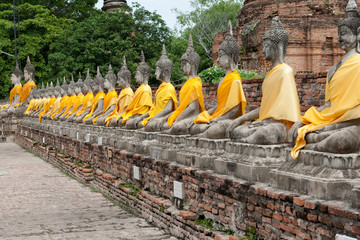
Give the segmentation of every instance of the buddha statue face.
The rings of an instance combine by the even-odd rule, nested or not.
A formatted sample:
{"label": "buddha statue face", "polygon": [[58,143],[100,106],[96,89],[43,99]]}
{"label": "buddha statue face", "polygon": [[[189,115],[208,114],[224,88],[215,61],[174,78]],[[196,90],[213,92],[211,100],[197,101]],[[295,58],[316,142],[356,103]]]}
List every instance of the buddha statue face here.
{"label": "buddha statue face", "polygon": [[218,54],[218,58],[217,61],[219,66],[224,69],[231,69],[232,63],[232,61],[230,57],[225,51],[221,50],[220,50]]}
{"label": "buddha statue face", "polygon": [[191,65],[188,61],[184,60],[182,60],[181,63],[181,69],[184,75],[186,76],[190,76],[193,72],[192,66]]}
{"label": "buddha statue face", "polygon": [[142,84],[144,81],[144,76],[141,71],[137,70],[136,73],[135,79],[138,84]]}
{"label": "buddha statue face", "polygon": [[118,78],[118,82],[117,82],[120,88],[125,88],[126,86],[126,82],[124,78],[120,77]]}
{"label": "buddha statue face", "polygon": [[348,26],[343,25],[341,26],[340,26],[338,30],[339,40],[341,46],[341,50],[342,49],[348,52],[356,47],[357,39],[357,37]]}
{"label": "buddha statue face", "polygon": [[75,86],[74,90],[76,95],[81,93],[81,88],[79,86]]}
{"label": "buddha statue face", "polygon": [[20,83],[21,79],[21,77],[16,75],[14,74],[15,73],[11,74],[11,81],[14,86]]}
{"label": "buddha statue face", "polygon": [[104,87],[105,89],[110,90],[112,88],[112,84],[110,82],[107,78],[105,78]]}
{"label": "buddha statue face", "polygon": [[263,48],[262,52],[265,60],[271,61],[275,59],[279,56],[279,52],[278,49],[277,44],[272,41],[269,39],[265,39],[263,42]]}
{"label": "buddha statue face", "polygon": [[25,68],[24,70],[24,78],[26,82],[27,82],[32,79],[30,74],[29,73]]}
{"label": "buddha statue face", "polygon": [[26,82],[27,82],[34,79],[35,72],[35,68],[32,64],[30,60],[30,59],[29,55],[27,58],[27,62],[24,69],[24,78]]}
{"label": "buddha statue face", "polygon": [[66,92],[62,87],[60,90],[60,93],[62,97],[66,96]]}

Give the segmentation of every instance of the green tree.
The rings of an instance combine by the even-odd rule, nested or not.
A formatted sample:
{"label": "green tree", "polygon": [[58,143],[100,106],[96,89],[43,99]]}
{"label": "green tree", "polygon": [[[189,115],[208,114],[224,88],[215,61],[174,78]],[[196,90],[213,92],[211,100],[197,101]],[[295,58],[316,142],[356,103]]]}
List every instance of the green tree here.
{"label": "green tree", "polygon": [[[119,71],[122,65],[122,59],[125,54],[127,58],[128,67],[133,74],[140,61],[140,51],[144,51],[147,63],[151,66],[154,73],[154,67],[161,54],[162,44],[170,44],[170,33],[165,23],[158,14],[149,12],[136,3],[132,8],[124,9],[133,14],[129,14],[123,11],[108,13],[102,12],[95,16],[90,17],[82,22],[76,23],[66,30],[61,37],[50,46],[52,52],[49,56],[49,66],[51,70],[51,74],[53,78],[65,76],[79,72],[85,73],[88,68],[94,76],[97,66],[100,66],[101,71],[105,76],[109,64],[111,64],[115,72]],[[151,83],[158,83],[152,73]]]}
{"label": "green tree", "polygon": [[[93,15],[97,14],[100,11],[94,8],[94,7],[98,0],[16,0],[20,5],[26,3],[33,5],[41,5],[52,12],[56,17],[63,18],[73,19],[77,21],[81,21]],[[2,0],[2,4],[3,3],[13,4],[13,0]],[[20,16],[20,20],[23,18]]]}
{"label": "green tree", "polygon": [[203,61],[205,56],[212,62],[212,45],[214,38],[217,33],[227,31],[228,27],[228,21],[230,20],[235,27],[237,16],[243,5],[243,0],[191,0],[191,5],[194,10],[189,12],[182,12],[176,9],[177,14],[177,18],[181,27],[181,33],[187,35],[188,32],[191,32],[197,45],[201,46],[202,50],[198,53],[202,56]]}
{"label": "green tree", "polygon": [[[18,38],[18,44],[21,48],[21,58],[18,60],[24,64],[27,56],[30,56],[32,62],[36,68],[36,75],[34,79],[43,81],[47,79],[48,77],[49,68],[47,59],[50,44],[62,35],[63,29],[67,27],[72,21],[72,20],[61,18],[60,19],[51,13],[51,11],[39,5],[31,5],[27,3],[19,6],[19,13],[22,17],[20,26],[21,34],[20,42]],[[14,40],[13,7],[11,4],[0,4],[0,50],[9,53],[14,54]],[[15,65],[15,59],[2,53],[0,56],[0,84],[2,87],[0,90],[0,98],[8,97],[11,87],[10,77]]]}

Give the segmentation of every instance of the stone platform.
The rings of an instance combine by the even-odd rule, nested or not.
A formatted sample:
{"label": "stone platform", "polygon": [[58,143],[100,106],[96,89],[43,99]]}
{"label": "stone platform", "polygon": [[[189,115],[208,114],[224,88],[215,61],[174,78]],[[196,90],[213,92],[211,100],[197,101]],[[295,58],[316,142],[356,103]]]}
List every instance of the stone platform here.
{"label": "stone platform", "polygon": [[[215,140],[194,138],[189,136],[176,136],[138,131],[45,121],[41,125],[32,119],[24,119],[15,140],[24,147],[57,163],[60,168],[65,169],[84,181],[98,181],[98,172],[85,176],[74,163],[64,161],[51,155],[52,151],[63,152],[65,156],[87,164],[93,168],[106,172],[109,179],[104,179],[101,186],[106,191],[113,192],[111,185],[117,179],[135,184],[143,189],[149,189],[153,194],[170,199],[175,206],[187,206],[187,213],[193,217],[208,218],[234,232],[244,231],[248,227],[255,227],[264,239],[279,239],[295,237],[299,239],[326,239],[333,239],[337,233],[354,237],[360,234],[359,195],[358,155],[337,155],[303,151],[299,158],[295,161],[290,158],[290,147],[286,145],[262,146],[232,142],[228,140]],[[176,215],[161,215],[158,208],[150,210],[160,219],[182,219],[183,227],[189,229],[176,236],[188,238],[190,236],[204,237],[205,232],[199,230],[187,220]],[[184,198],[179,200],[175,195],[175,182],[182,183]],[[177,225],[170,222],[162,226],[171,229]]]}

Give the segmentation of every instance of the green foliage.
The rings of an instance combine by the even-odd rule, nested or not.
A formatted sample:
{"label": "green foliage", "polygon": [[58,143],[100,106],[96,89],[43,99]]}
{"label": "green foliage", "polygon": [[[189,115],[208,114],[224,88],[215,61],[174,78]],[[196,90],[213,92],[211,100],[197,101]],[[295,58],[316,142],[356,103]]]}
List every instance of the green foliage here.
{"label": "green foliage", "polygon": [[241,237],[241,239],[257,240],[260,240],[260,238],[256,237],[257,233],[255,228],[251,227],[249,228],[248,228],[245,230],[249,233],[245,236]]}
{"label": "green foliage", "polygon": [[[60,37],[63,33],[63,29],[74,21],[63,18],[59,19],[48,10],[42,6],[36,5],[31,5],[27,3],[19,6],[19,13],[21,17],[20,29],[21,33],[20,43],[19,38],[17,43],[21,48],[21,58],[20,60],[24,65],[26,61],[26,57],[29,55],[34,66],[36,66],[36,73],[35,78],[38,84],[38,79],[44,80],[48,78],[49,67],[47,57],[50,44]],[[13,6],[9,4],[0,4],[0,50],[9,53],[14,54]],[[15,61],[12,57],[2,54],[0,56],[0,83],[2,87],[0,90],[0,98],[8,97],[11,86],[10,77],[15,65]]]}
{"label": "green foliage", "polygon": [[213,220],[204,218],[203,219],[199,219],[194,221],[196,225],[197,224],[200,225],[204,227],[204,229],[207,229],[212,230],[213,228]]}
{"label": "green foliage", "polygon": [[[215,66],[211,67],[202,71],[199,75],[199,76],[202,80],[202,82],[219,82],[223,79],[226,74],[226,71],[218,66]],[[242,79],[265,78],[265,75],[260,75],[255,72],[256,71],[245,72],[238,70],[237,70],[240,75]]]}

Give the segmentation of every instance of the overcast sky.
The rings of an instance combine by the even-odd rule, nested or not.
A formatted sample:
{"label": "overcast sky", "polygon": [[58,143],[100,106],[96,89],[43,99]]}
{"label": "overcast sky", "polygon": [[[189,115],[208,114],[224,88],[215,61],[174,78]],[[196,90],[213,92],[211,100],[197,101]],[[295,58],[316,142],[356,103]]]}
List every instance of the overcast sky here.
{"label": "overcast sky", "polygon": [[[137,2],[141,4],[146,9],[152,12],[156,11],[159,15],[160,14],[168,26],[172,29],[177,26],[176,25],[176,14],[171,10],[175,8],[176,8],[182,11],[190,11],[191,9],[190,4],[190,0],[129,0],[127,1],[130,6],[133,2]],[[96,6],[97,8],[101,9],[103,5],[103,0],[99,0]]]}

